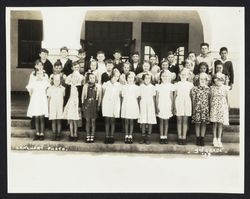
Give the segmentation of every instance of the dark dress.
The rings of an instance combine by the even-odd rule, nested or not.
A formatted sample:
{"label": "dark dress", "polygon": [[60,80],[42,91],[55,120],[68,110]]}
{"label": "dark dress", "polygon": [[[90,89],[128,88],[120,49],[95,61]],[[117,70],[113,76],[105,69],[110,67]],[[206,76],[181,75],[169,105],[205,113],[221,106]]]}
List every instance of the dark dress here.
{"label": "dark dress", "polygon": [[[46,60],[44,63],[42,61],[44,69],[48,76],[49,78],[50,76],[53,72],[53,66],[51,62],[47,59]],[[41,59],[40,60],[41,62]]]}
{"label": "dark dress", "polygon": [[66,76],[67,74],[67,76],[73,72],[72,69],[72,60],[68,59],[67,60],[63,67],[62,71]]}
{"label": "dark dress", "polygon": [[83,117],[85,118],[89,118],[93,119],[97,118],[98,113],[97,112],[98,100],[96,99],[97,95],[97,88],[95,84],[88,84],[87,94],[87,98],[85,100],[84,98],[83,108],[82,106],[83,113]]}
{"label": "dark dress", "polygon": [[102,84],[110,80],[111,78],[111,76],[106,72],[102,74],[101,78],[101,82]]}
{"label": "dark dress", "polygon": [[179,71],[179,67],[176,63],[175,65],[170,65],[168,69],[170,72],[174,72],[176,75],[175,81],[179,80],[178,79]]}
{"label": "dark dress", "polygon": [[120,60],[117,64],[114,59],[114,68],[118,69],[121,74],[123,73],[123,62],[121,61]]}

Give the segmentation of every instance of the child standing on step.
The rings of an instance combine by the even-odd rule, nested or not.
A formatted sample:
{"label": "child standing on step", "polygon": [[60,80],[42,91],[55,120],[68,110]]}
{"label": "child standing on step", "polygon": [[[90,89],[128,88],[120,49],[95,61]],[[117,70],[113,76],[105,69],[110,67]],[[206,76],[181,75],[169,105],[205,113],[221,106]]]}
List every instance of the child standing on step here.
{"label": "child standing on step", "polygon": [[160,84],[156,86],[157,91],[156,96],[156,100],[157,108],[156,113],[157,111],[157,115],[160,119],[160,144],[167,144],[168,142],[167,138],[168,134],[168,130],[169,118],[172,117],[173,100],[173,96],[174,86],[171,82],[175,79],[175,73],[172,73],[168,70],[162,70],[160,74]]}
{"label": "child standing on step", "polygon": [[175,101],[174,105],[175,105],[174,109],[176,113],[177,119],[178,144],[180,145],[186,145],[186,137],[188,126],[188,117],[190,117],[192,113],[192,104],[190,94],[193,87],[192,83],[187,81],[189,73],[189,69],[183,68],[180,72],[180,79],[182,80],[174,84],[175,88],[174,99]]}
{"label": "child standing on step", "polygon": [[125,119],[125,143],[128,144],[132,144],[133,142],[133,136],[134,124],[134,120],[139,118],[139,107],[138,102],[139,92],[139,88],[136,84],[135,86],[135,73],[133,72],[129,72],[126,76],[127,84],[123,86],[121,94],[122,98],[122,102],[121,117]]}
{"label": "child standing on step", "polygon": [[29,81],[28,85],[26,87],[29,93],[30,97],[30,101],[27,112],[27,116],[30,117],[35,117],[35,123],[36,133],[34,139],[35,140],[44,140],[44,118],[49,116],[48,115],[48,102],[46,92],[47,89],[50,85],[48,79],[49,78],[45,78],[45,71],[36,69],[34,72],[32,81]]}
{"label": "child standing on step", "polygon": [[209,79],[208,74],[204,73],[200,73],[199,76],[199,85],[194,87],[191,91],[192,103],[193,107],[192,116],[192,121],[195,125],[196,139],[196,145],[199,146],[204,146],[205,144],[204,139],[206,131],[206,124],[209,123],[209,113],[210,93],[210,89],[207,84]]}
{"label": "child standing on step", "polygon": [[103,141],[107,144],[113,144],[114,142],[115,123],[115,119],[120,117],[121,99],[120,101],[121,90],[121,86],[119,82],[118,81],[119,77],[115,74],[115,70],[119,70],[115,68],[111,74],[111,80],[108,80],[110,81],[104,83],[102,87],[103,89],[102,111],[102,113],[105,118],[105,128],[106,134],[105,141]]}
{"label": "child standing on step", "polygon": [[87,143],[91,143],[95,141],[95,132],[96,126],[95,122],[98,115],[98,111],[100,110],[101,101],[102,97],[102,91],[101,86],[97,83],[97,79],[96,75],[90,72],[86,74],[86,82],[84,86],[83,85],[82,98],[82,106],[83,116],[86,120],[86,141]]}
{"label": "child standing on step", "polygon": [[225,81],[225,76],[221,73],[217,73],[214,77],[214,81],[215,85],[211,86],[210,114],[210,120],[213,124],[213,134],[214,138],[213,139],[213,143],[214,147],[218,147],[222,148],[223,146],[221,141],[223,124],[224,125],[229,125],[229,113],[228,96],[228,92],[230,88],[230,87],[223,84]]}
{"label": "child standing on step", "polygon": [[[157,123],[156,120],[156,114],[155,116],[156,108],[155,110],[156,102],[155,98],[156,94],[156,89],[154,88],[156,87],[151,84],[152,79],[152,75],[145,73],[142,77],[143,84],[140,85],[140,95],[139,99],[140,111],[140,116],[138,121],[142,126],[142,139],[140,142],[141,144],[145,143],[146,144],[150,144],[150,137],[152,130],[152,125]],[[146,131],[146,125],[148,125],[147,134]]]}
{"label": "child standing on step", "polygon": [[83,75],[81,75],[79,71],[80,69],[79,65],[77,61],[76,60],[73,64],[72,68],[73,72],[66,78],[65,82],[70,88],[69,98],[64,109],[63,116],[63,118],[68,120],[70,128],[70,132],[69,141],[77,141],[78,139],[78,122],[81,118],[81,109],[79,105],[80,97],[81,96],[80,91],[84,79]]}
{"label": "child standing on step", "polygon": [[61,84],[61,78],[60,74],[55,74],[57,75],[53,75],[53,85],[47,90],[47,94],[49,103],[49,120],[52,120],[52,128],[53,136],[52,140],[56,140],[59,141],[61,137],[61,121],[63,118],[63,103],[65,92],[65,86],[64,88]]}

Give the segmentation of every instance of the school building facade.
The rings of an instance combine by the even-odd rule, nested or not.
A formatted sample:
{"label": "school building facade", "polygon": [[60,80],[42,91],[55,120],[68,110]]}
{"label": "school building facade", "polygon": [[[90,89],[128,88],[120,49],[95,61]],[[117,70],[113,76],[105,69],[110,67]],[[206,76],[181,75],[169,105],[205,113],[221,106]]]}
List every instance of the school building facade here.
{"label": "school building facade", "polygon": [[[220,47],[225,46],[229,48],[229,56],[234,65],[235,81],[233,88],[229,95],[230,106],[234,108],[240,108],[240,99],[241,79],[240,68],[244,67],[243,63],[241,59],[243,53],[239,35],[241,35],[239,28],[244,22],[236,19],[241,19],[236,12],[232,12],[229,10],[225,12],[218,12],[216,10],[190,10],[180,9],[158,10],[154,9],[150,10],[118,10],[88,9],[80,8],[40,8],[28,10],[15,9],[10,11],[10,61],[11,77],[11,91],[25,91],[29,76],[34,67],[33,63],[38,57],[39,51],[41,47],[45,48],[49,50],[49,58],[53,64],[59,56],[59,48],[66,45],[69,49],[70,58],[74,60],[77,59],[77,49],[82,47],[86,49],[88,58],[96,55],[97,50],[104,50],[107,58],[112,58],[113,50],[118,48],[122,51],[124,59],[128,59],[131,53],[135,51],[139,52],[141,56],[141,60],[148,58],[150,54],[157,54],[160,60],[166,57],[167,52],[170,50],[174,51],[178,62],[181,63],[187,55],[188,51],[194,51],[198,55],[200,51],[200,43],[205,42],[210,44],[211,55],[215,58],[219,58],[219,51]],[[228,21],[227,19],[233,16],[235,20]]]}

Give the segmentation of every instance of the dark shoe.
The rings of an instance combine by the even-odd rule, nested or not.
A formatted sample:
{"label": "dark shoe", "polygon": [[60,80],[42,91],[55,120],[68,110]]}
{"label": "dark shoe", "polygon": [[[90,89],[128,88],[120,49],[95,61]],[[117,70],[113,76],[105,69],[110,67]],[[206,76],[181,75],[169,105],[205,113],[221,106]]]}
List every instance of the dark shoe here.
{"label": "dark shoe", "polygon": [[61,135],[59,133],[56,137],[56,141],[60,141],[61,139]]}
{"label": "dark shoe", "polygon": [[45,139],[44,135],[40,135],[39,137],[39,141],[40,139],[41,141]]}
{"label": "dark shoe", "polygon": [[78,141],[78,137],[73,137],[73,141],[76,142]]}
{"label": "dark shoe", "polygon": [[128,139],[129,138],[125,137],[124,142],[126,144],[128,144]]}
{"label": "dark shoe", "polygon": [[201,137],[200,140],[200,146],[205,146],[204,137]]}
{"label": "dark shoe", "polygon": [[114,138],[112,136],[109,141],[110,144],[114,144]]}
{"label": "dark shoe", "polygon": [[163,143],[166,144],[168,144],[168,139],[164,139]]}
{"label": "dark shoe", "polygon": [[39,135],[35,135],[33,139],[34,140],[39,140]]}
{"label": "dark shoe", "polygon": [[178,139],[178,145],[182,145],[182,139]]}
{"label": "dark shoe", "polygon": [[164,140],[161,138],[160,137],[159,143],[162,144],[164,143]]}
{"label": "dark shoe", "polygon": [[187,140],[185,139],[182,140],[182,145],[186,145],[187,144]]}
{"label": "dark shoe", "polygon": [[149,145],[150,144],[151,144],[150,140],[147,139],[145,142],[145,144]]}
{"label": "dark shoe", "polygon": [[104,143],[107,144],[109,143],[109,138],[107,137],[105,137]]}
{"label": "dark shoe", "polygon": [[140,142],[138,143],[143,144],[145,143],[145,138],[143,137],[141,141],[140,139]]}
{"label": "dark shoe", "polygon": [[70,135],[68,138],[68,139],[70,142],[74,140],[74,137]]}
{"label": "dark shoe", "polygon": [[201,146],[201,139],[202,138],[198,137],[196,139],[196,144],[197,146]]}

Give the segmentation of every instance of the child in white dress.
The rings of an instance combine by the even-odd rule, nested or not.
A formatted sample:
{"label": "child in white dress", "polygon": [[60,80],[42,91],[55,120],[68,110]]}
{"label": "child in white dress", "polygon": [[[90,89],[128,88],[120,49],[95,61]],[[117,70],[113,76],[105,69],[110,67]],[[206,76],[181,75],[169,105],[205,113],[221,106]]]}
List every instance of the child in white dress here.
{"label": "child in white dress", "polygon": [[36,133],[34,139],[35,140],[44,140],[44,117],[48,117],[48,102],[46,92],[47,89],[50,85],[48,80],[49,79],[45,77],[45,71],[36,69],[33,75],[35,76],[31,78],[33,78],[26,87],[29,93],[30,97],[30,101],[27,112],[27,116],[30,117],[35,117],[35,123]]}
{"label": "child in white dress", "polygon": [[129,72],[126,77],[127,83],[127,84],[123,86],[121,94],[122,98],[122,102],[121,117],[125,119],[125,143],[130,144],[134,143],[133,142],[132,133],[133,135],[134,124],[134,120],[139,118],[139,107],[138,102],[139,92],[139,88],[136,84],[135,86],[135,73],[133,72]]}
{"label": "child in white dress", "polygon": [[110,81],[104,83],[102,87],[103,89],[102,111],[102,113],[105,118],[105,129],[106,133],[105,142],[107,144],[113,144],[114,142],[115,123],[115,119],[120,117],[121,101],[120,97],[121,93],[121,86],[119,82],[118,81],[119,77],[115,74],[115,69],[111,74],[111,80],[108,80]]}
{"label": "child in white dress", "polygon": [[61,121],[63,118],[63,105],[65,93],[65,86],[64,88],[61,84],[61,78],[60,74],[54,74],[53,77],[53,85],[47,90],[47,94],[49,103],[49,120],[52,120],[52,124],[53,140],[60,140],[61,134]]}
{"label": "child in white dress", "polygon": [[[156,92],[155,85],[154,87],[151,83],[152,79],[152,75],[145,73],[142,77],[142,79],[144,83],[140,85],[140,95],[139,99],[140,111],[140,116],[138,121],[142,126],[142,139],[140,142],[141,144],[145,143],[146,144],[150,144],[150,137],[152,130],[152,125],[157,123],[156,120],[156,116],[155,112],[156,100],[155,101]],[[146,125],[148,126],[147,133],[146,132]]]}
{"label": "child in white dress", "polygon": [[81,111],[79,99],[80,95],[79,96],[78,86],[80,87],[83,83],[83,79],[84,79],[83,75],[81,75],[79,71],[80,67],[77,61],[73,63],[72,69],[73,71],[71,75],[67,76],[65,83],[70,86],[70,93],[69,98],[66,105],[65,106],[63,114],[63,118],[68,120],[70,127],[70,132],[69,141],[77,141],[78,139],[78,120],[81,119],[80,115]]}
{"label": "child in white dress", "polygon": [[157,115],[160,119],[160,144],[167,144],[168,142],[167,138],[168,132],[168,130],[169,118],[172,117],[173,99],[173,97],[174,85],[170,82],[175,79],[175,73],[172,73],[168,70],[162,70],[160,74],[160,84],[156,86],[157,90],[156,100],[157,108]]}
{"label": "child in white dress", "polygon": [[174,102],[175,107],[174,109],[176,113],[177,119],[178,142],[178,144],[182,145],[186,145],[186,137],[188,126],[188,119],[192,114],[192,105],[191,98],[190,93],[191,95],[191,89],[193,88],[193,84],[192,83],[187,81],[189,73],[189,69],[183,68],[180,73],[180,77],[181,81],[175,83],[175,91],[174,96],[175,104]]}

